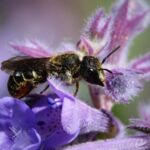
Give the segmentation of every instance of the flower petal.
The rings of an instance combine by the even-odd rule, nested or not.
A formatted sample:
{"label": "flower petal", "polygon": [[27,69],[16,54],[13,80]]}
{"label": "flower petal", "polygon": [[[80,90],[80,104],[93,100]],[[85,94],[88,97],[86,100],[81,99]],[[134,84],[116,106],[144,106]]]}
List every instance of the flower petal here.
{"label": "flower petal", "polygon": [[79,114],[80,116],[79,108],[77,102],[78,101],[71,102],[73,101],[71,101],[66,98],[64,98],[63,106],[61,116],[61,121],[63,125],[63,128],[71,134],[78,131],[79,133],[80,120],[80,118]]}
{"label": "flower petal", "polygon": [[108,132],[109,129],[111,125],[111,118],[106,112],[102,110],[98,110],[91,107],[80,101],[77,101],[79,109],[80,125],[80,134],[82,134],[92,132]]}
{"label": "flower petal", "polygon": [[1,140],[0,145],[1,150],[3,145],[4,146],[6,147],[6,150],[8,146],[9,148],[7,149],[17,150],[15,149],[30,150],[35,150],[39,148],[41,143],[41,140],[38,133],[34,130],[35,117],[31,109],[23,102],[19,100],[11,98],[12,97],[4,97],[6,98],[1,98],[0,103],[0,110],[1,108],[0,115],[0,140],[1,138],[4,140]]}
{"label": "flower petal", "polygon": [[130,119],[131,124],[128,126],[128,128],[143,132],[144,133],[145,133],[149,134],[150,132],[150,122],[146,120],[136,119]]}
{"label": "flower petal", "polygon": [[95,37],[99,38],[103,38],[108,28],[110,22],[110,18],[105,17],[104,11],[102,9],[98,9],[94,14],[94,15],[91,16],[89,20],[86,28],[85,29],[85,33],[87,33],[90,37],[91,38],[95,38]]}
{"label": "flower petal", "polygon": [[112,24],[111,23],[110,41],[108,45],[108,47],[106,47],[106,51],[110,51],[120,45],[121,47],[119,51],[118,51],[110,58],[108,59],[116,63],[117,61],[118,63],[118,57],[120,62],[124,62],[127,60],[127,56],[128,50],[127,46],[133,37],[143,30],[148,23],[145,22],[148,12],[148,8],[146,8],[146,3],[145,5],[143,1],[136,0],[138,1],[130,0],[125,0],[122,2],[121,0],[121,3],[112,10],[112,14],[115,14]]}
{"label": "flower petal", "polygon": [[140,117],[145,120],[149,122],[150,122],[150,111],[149,107],[150,109],[150,104],[146,104],[142,103],[141,105],[140,103],[139,109],[138,109]]}
{"label": "flower petal", "polygon": [[150,147],[150,137],[148,136],[138,136],[136,137],[129,138],[123,139],[113,139],[102,141],[89,142],[73,146],[68,147],[63,149],[64,150],[84,150],[88,149],[99,150],[148,150]]}
{"label": "flower petal", "polygon": [[135,59],[130,63],[130,67],[134,69],[136,69],[143,72],[145,76],[144,75],[145,78],[143,79],[150,79],[150,52],[149,52],[143,56],[140,57]]}
{"label": "flower petal", "polygon": [[58,79],[53,78],[49,78],[48,81],[50,87],[55,94],[57,94],[62,100],[64,97],[68,97],[67,98],[74,101],[75,99],[75,98],[72,93],[71,95],[68,90],[65,88],[67,87],[63,82]]}
{"label": "flower petal", "polygon": [[85,53],[87,54],[85,55],[93,55],[94,54],[94,50],[89,39],[85,37],[82,36],[78,42],[77,45],[77,49],[79,49],[79,50],[84,52]]}
{"label": "flower petal", "polygon": [[33,117],[35,117],[33,113],[27,105],[23,102],[19,100],[14,99],[10,97],[3,97],[5,98],[1,98],[0,103],[0,110],[3,110],[1,111],[0,112],[0,124],[2,124],[6,122],[7,121],[11,121],[11,122],[14,126],[18,126],[22,128],[29,128],[33,127],[35,122],[35,118]]}
{"label": "flower petal", "polygon": [[28,41],[24,44],[20,44],[20,45],[12,43],[10,44],[11,46],[12,47],[16,50],[20,52],[25,55],[37,58],[46,57],[50,57],[51,53],[46,50],[45,50],[44,46],[43,46],[39,43],[35,41]]}
{"label": "flower petal", "polygon": [[133,70],[123,69],[116,69],[118,70],[113,70],[112,73],[108,73],[106,74],[106,78],[105,91],[106,95],[111,96],[113,98],[114,102],[124,103],[128,103],[132,98],[132,97],[137,95],[140,90],[141,92],[142,86],[140,82],[140,73]]}
{"label": "flower petal", "polygon": [[[39,132],[41,136],[43,141],[46,148],[55,148],[60,146],[66,144],[74,139],[77,135],[79,131],[79,119],[77,110],[75,102],[67,98],[61,99],[55,95],[50,95],[48,96],[44,96],[39,99],[37,103],[33,108],[33,110],[36,115],[37,122],[37,126],[36,128],[38,132]],[[55,104],[55,108],[54,106]]]}
{"label": "flower petal", "polygon": [[120,138],[126,137],[125,129],[125,125],[123,125],[123,123],[110,112],[108,112],[105,110],[102,111],[105,112],[108,116],[110,119],[111,124],[110,125],[109,131],[106,136],[110,138],[110,137],[113,138],[111,137]]}
{"label": "flower petal", "polygon": [[11,149],[12,142],[10,140],[7,134],[8,133],[6,133],[2,131],[0,131],[0,148],[3,150],[3,149],[1,148],[6,148],[4,150],[7,149],[5,150]]}
{"label": "flower petal", "polygon": [[[108,131],[110,120],[109,115],[107,115],[103,112],[93,108],[87,105],[74,97],[64,88],[61,87],[61,82],[59,80],[55,80],[49,79],[49,84],[53,91],[62,99],[67,98],[74,101],[74,105],[74,109],[78,108],[76,112],[77,113],[79,114],[80,124],[80,132],[86,133],[91,131],[95,131],[104,132]],[[75,105],[76,105],[78,106],[75,107]],[[60,83],[57,83],[58,82]]]}
{"label": "flower petal", "polygon": [[28,130],[21,130],[17,135],[14,141],[14,143],[12,147],[12,150],[20,149],[21,150],[35,150],[39,149],[39,148],[41,144],[41,139],[39,135],[35,129],[32,129]]}
{"label": "flower petal", "polygon": [[102,111],[97,110],[88,106],[74,97],[69,93],[65,91],[65,89],[60,87],[61,83],[56,82],[56,80],[53,80],[49,79],[49,84],[53,91],[57,96],[55,95],[43,96],[37,103],[33,108],[34,113],[36,114],[37,122],[37,130],[40,134],[41,135],[47,149],[49,147],[54,148],[68,143],[75,139],[79,132],[82,134],[94,131],[99,132],[107,132],[109,128],[110,124],[109,126],[110,120],[109,115]]}

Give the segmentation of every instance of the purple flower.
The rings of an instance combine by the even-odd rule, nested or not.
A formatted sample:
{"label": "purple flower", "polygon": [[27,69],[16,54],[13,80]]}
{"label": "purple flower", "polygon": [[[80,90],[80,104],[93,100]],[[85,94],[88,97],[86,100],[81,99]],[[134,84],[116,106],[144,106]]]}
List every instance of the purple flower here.
{"label": "purple flower", "polygon": [[[89,22],[85,29],[85,35],[88,35],[84,37],[94,41],[94,43],[97,43],[97,48],[94,47],[95,45],[92,46],[94,54],[97,53],[97,56],[99,53],[99,57],[103,57],[103,55],[101,55],[101,52],[107,54],[108,51],[110,51],[119,45],[121,46],[120,50],[112,57],[113,61],[111,59],[111,64],[112,62],[116,64],[123,63],[127,60],[122,58],[128,57],[127,53],[125,53],[129,50],[127,47],[128,44],[131,39],[138,33],[144,30],[147,25],[148,12],[149,10],[146,6],[142,0],[142,2],[138,0],[138,1],[129,0],[126,0],[118,2],[117,3],[113,8],[110,16],[106,16],[104,11],[100,9],[96,11],[96,12],[89,20]],[[126,52],[125,51],[124,49],[126,49]],[[98,50],[97,52],[95,51]]]}
{"label": "purple flower", "polygon": [[63,150],[81,150],[90,149],[107,150],[135,150],[133,149],[140,150],[149,150],[150,148],[150,135],[149,137],[150,129],[150,112],[148,108],[148,106],[144,105],[143,104],[141,108],[140,106],[140,111],[141,115],[146,119],[140,120],[142,119],[132,119],[131,122],[132,124],[128,126],[128,128],[138,130],[136,131],[141,131],[143,134],[131,136],[132,137],[121,137],[112,139],[102,140],[92,142],[88,142],[72,146],[65,147]]}
{"label": "purple flower", "polygon": [[112,139],[102,140],[92,142],[88,142],[72,146],[65,147],[63,150],[81,150],[90,149],[107,150],[135,150],[133,149],[140,150],[149,150],[150,148],[150,135],[149,137],[150,129],[150,110],[148,105],[142,105],[140,108],[140,115],[143,116],[143,120],[141,119],[131,119],[131,123],[128,127],[128,128],[133,129],[137,131],[143,132],[141,133],[143,134],[136,135],[129,137],[121,137]]}
{"label": "purple flower", "polygon": [[79,134],[83,134],[91,132],[107,132],[109,129],[111,123],[110,120],[110,116],[104,112],[102,111],[97,110],[88,106],[84,103],[73,97],[73,96],[62,91],[60,86],[57,86],[57,80],[51,80],[53,79],[49,80],[49,84],[52,89],[57,95],[54,95],[42,96],[34,106],[32,109],[36,116],[37,127],[36,128],[39,133],[40,134],[45,148],[57,148],[68,143],[69,143],[75,139]]}
{"label": "purple flower", "polygon": [[40,147],[41,141],[40,135],[38,133],[35,129],[34,127],[35,123],[35,117],[33,113],[28,106],[21,101],[14,99],[10,97],[0,98],[0,128],[1,132],[0,133],[0,149],[5,150],[11,149],[12,150],[36,150]]}
{"label": "purple flower", "polygon": [[[144,56],[127,63],[128,53],[130,44],[132,39],[139,33],[144,30],[147,25],[148,25],[149,9],[143,1],[124,0],[117,3],[113,8],[111,13],[107,16],[103,9],[98,9],[94,15],[90,19],[80,40],[77,45],[78,49],[87,53],[85,54],[97,56],[101,61],[114,49],[120,45],[120,49],[110,56],[102,67],[102,68],[106,68],[113,71],[115,70],[123,75],[115,77],[116,73],[110,74],[106,72],[106,80],[105,93],[103,93],[103,90],[99,88],[99,92],[92,92],[95,90],[95,86],[90,86],[90,90],[91,96],[96,107],[105,108],[102,101],[110,101],[122,103],[128,103],[133,97],[137,95],[140,90],[140,79],[137,74],[132,72],[143,72],[142,78],[149,79],[150,68],[149,57],[150,59],[149,53]],[[129,85],[129,82],[133,79],[134,84]],[[128,69],[132,70],[130,71],[123,71]],[[95,95],[93,93],[101,93]],[[111,88],[115,85],[115,88]],[[110,110],[109,106],[107,109]],[[108,95],[110,96],[108,99]]]}
{"label": "purple flower", "polygon": [[37,150],[40,147],[47,149],[60,148],[60,147],[69,143],[75,139],[79,134],[83,134],[91,132],[108,132],[111,125],[111,117],[105,111],[97,110],[88,106],[84,103],[73,97],[73,96],[63,92],[60,87],[55,85],[55,80],[49,80],[49,84],[50,86],[56,94],[52,94],[45,96],[37,96],[30,99],[31,102],[35,100],[35,104],[32,107],[32,111],[24,102],[8,97],[1,99],[0,104],[1,111],[0,114],[0,121],[1,131],[0,138],[3,139],[0,143],[0,147],[6,147],[6,149],[17,149],[19,150],[24,149],[28,150],[33,149]]}

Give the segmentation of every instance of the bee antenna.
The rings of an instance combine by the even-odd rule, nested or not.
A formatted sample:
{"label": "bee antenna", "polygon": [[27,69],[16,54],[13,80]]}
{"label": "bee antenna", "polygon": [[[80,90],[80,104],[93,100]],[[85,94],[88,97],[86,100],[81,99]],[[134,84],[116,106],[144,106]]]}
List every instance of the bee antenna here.
{"label": "bee antenna", "polygon": [[102,64],[115,52],[121,47],[119,46],[118,46],[113,50],[102,60],[101,64]]}
{"label": "bee antenna", "polygon": [[100,70],[103,70],[108,72],[112,74],[113,72],[105,68],[101,68]]}

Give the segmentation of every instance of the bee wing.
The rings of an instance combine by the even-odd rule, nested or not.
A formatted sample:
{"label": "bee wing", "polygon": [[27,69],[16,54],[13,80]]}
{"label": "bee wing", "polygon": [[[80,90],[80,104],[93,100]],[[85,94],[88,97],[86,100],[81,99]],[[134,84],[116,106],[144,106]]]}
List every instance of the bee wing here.
{"label": "bee wing", "polygon": [[37,70],[39,66],[40,67],[44,67],[43,66],[45,63],[49,58],[34,58],[26,56],[15,56],[17,57],[13,57],[7,60],[2,62],[1,66],[1,70],[3,70],[10,74],[12,74],[14,71],[19,70],[17,71],[23,70],[27,70],[36,68]]}
{"label": "bee wing", "polygon": [[7,72],[7,73],[11,73],[15,71],[13,70],[16,70],[18,68],[19,62],[25,59],[29,59],[29,57],[25,56],[15,56],[17,57],[13,57],[7,60],[2,62],[1,66],[1,70],[3,70]]}

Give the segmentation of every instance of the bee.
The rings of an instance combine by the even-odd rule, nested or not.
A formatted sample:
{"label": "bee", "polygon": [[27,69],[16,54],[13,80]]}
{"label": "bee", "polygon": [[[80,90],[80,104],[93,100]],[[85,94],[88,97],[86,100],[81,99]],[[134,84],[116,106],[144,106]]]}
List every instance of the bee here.
{"label": "bee", "polygon": [[[104,71],[107,71],[111,73],[111,71],[107,69],[102,68],[102,64],[106,61],[108,57],[112,55],[115,51],[119,49],[119,46],[116,48],[111,52],[100,62],[98,58],[94,56],[84,56],[81,60],[78,54],[74,53],[66,53],[58,55],[52,57],[38,58],[34,58],[26,56],[21,56],[13,57],[3,62],[2,61],[1,70],[5,71],[10,74],[7,85],[9,93],[14,97],[17,98],[22,98],[29,94],[33,88],[35,88],[38,84],[46,82],[48,77],[53,77],[53,76],[60,79],[66,83],[69,84],[76,84],[76,89],[74,95],[76,95],[78,91],[79,87],[79,82],[82,78],[83,79],[89,83],[95,85],[104,86],[105,79],[105,75]],[[48,87],[48,86],[42,91],[44,92]]]}

